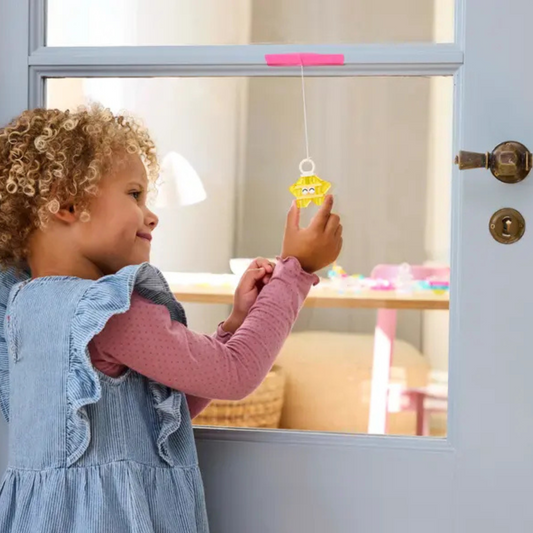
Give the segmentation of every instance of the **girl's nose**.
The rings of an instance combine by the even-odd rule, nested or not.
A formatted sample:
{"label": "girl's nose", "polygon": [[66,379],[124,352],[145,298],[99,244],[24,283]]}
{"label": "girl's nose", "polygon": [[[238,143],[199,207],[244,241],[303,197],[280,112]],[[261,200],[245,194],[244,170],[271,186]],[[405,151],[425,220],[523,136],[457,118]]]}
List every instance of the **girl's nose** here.
{"label": "girl's nose", "polygon": [[157,215],[148,209],[145,218],[145,224],[153,230],[156,228],[159,222]]}

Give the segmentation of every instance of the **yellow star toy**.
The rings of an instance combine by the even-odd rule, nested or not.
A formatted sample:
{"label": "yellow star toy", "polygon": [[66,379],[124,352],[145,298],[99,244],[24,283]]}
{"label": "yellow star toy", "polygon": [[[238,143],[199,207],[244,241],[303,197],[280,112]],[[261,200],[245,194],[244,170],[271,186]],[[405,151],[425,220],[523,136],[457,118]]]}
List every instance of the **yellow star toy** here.
{"label": "yellow star toy", "polygon": [[[296,197],[296,201],[298,208],[305,208],[312,202],[319,206],[323,204],[326,194],[331,187],[330,183],[321,179],[314,174],[315,167],[314,162],[310,159],[304,159],[300,164],[301,177],[289,188],[290,192]],[[310,162],[311,166],[310,171],[304,171],[303,166],[306,162]]]}

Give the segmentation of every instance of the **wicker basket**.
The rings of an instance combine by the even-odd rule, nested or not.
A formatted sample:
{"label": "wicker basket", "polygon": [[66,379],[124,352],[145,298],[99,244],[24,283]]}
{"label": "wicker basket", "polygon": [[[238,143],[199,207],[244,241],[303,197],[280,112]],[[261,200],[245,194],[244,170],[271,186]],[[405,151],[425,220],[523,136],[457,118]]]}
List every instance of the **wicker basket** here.
{"label": "wicker basket", "polygon": [[278,428],[280,423],[284,397],[285,375],[280,367],[274,366],[257,390],[242,401],[214,401],[198,416],[193,421],[194,425],[207,426],[244,427]]}

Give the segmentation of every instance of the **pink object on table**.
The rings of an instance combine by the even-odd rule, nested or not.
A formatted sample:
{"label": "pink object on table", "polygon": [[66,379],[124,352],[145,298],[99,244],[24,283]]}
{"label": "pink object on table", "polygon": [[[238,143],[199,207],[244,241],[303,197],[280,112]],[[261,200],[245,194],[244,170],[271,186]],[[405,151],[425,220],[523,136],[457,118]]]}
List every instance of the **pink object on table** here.
{"label": "pink object on table", "polygon": [[380,291],[390,291],[395,290],[395,287],[393,283],[387,280],[380,279],[374,283],[371,287],[371,290]]}
{"label": "pink object on table", "polygon": [[429,281],[429,286],[433,288],[433,287],[444,288],[444,287],[448,288],[449,286],[449,282],[447,281]]}
{"label": "pink object on table", "polygon": [[[388,392],[395,336],[396,332],[397,311],[393,309],[378,309],[377,322],[375,331],[370,406],[369,414],[368,433],[375,434],[385,434],[387,430],[388,414]],[[443,279],[449,279],[450,267],[434,267],[419,265],[413,265],[410,271],[414,281],[421,281],[432,277]],[[378,265],[372,270],[371,278],[376,279],[394,281],[400,272],[400,265]],[[417,421],[417,431],[420,425]]]}
{"label": "pink object on table", "polygon": [[[410,265],[410,272],[414,281],[420,281],[432,278],[439,279],[449,279],[450,271],[449,267],[436,267],[421,265]],[[371,277],[374,279],[382,279],[392,281],[394,281],[400,272],[400,265],[393,265],[381,264],[383,265],[378,265],[372,270]]]}
{"label": "pink object on table", "polygon": [[344,65],[344,54],[329,54],[307,53],[289,53],[287,54],[268,54],[264,56],[268,66],[288,67],[293,66],[335,66]]}

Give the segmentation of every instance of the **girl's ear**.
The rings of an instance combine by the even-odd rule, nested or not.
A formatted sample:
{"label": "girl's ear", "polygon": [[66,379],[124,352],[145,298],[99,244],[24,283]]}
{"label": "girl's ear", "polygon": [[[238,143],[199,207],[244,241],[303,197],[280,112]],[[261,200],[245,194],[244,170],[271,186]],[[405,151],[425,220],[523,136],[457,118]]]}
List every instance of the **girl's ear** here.
{"label": "girl's ear", "polygon": [[60,207],[58,211],[54,215],[55,219],[66,224],[71,224],[79,220],[79,218],[77,210],[73,204],[68,204]]}

